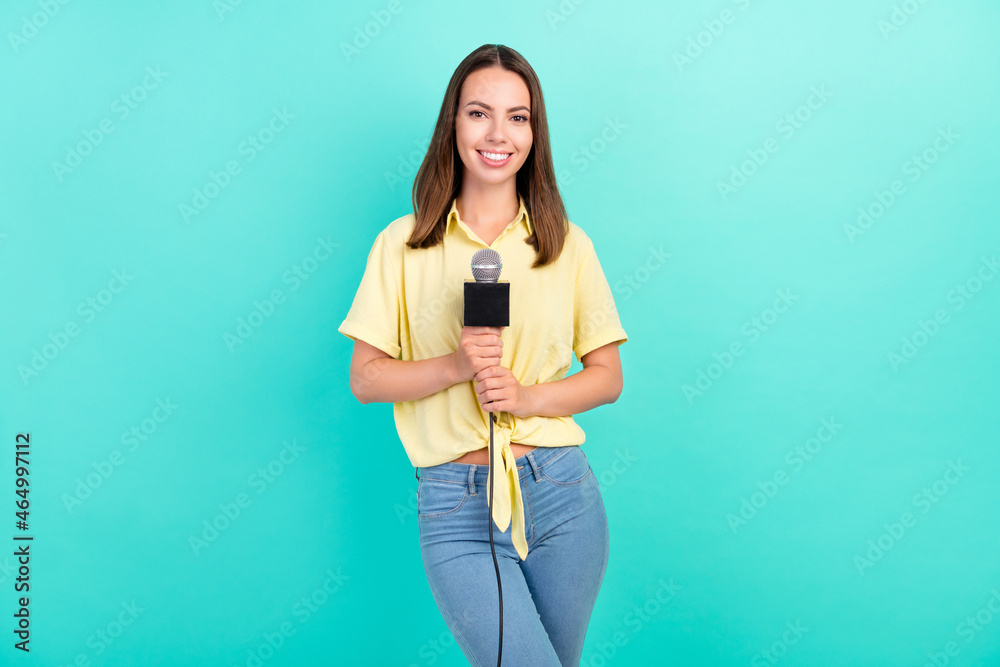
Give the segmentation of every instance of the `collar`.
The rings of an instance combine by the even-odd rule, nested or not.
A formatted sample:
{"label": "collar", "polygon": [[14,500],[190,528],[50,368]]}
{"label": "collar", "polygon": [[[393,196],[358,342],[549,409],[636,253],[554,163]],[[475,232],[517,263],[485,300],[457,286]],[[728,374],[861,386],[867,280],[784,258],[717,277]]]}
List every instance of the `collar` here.
{"label": "collar", "polygon": [[[523,220],[529,235],[534,234],[533,226],[522,196],[518,194],[519,208],[518,212],[514,220],[509,224],[513,224]],[[457,197],[454,198],[447,218],[446,229],[446,233],[450,231],[454,222],[460,219],[457,207]]]}

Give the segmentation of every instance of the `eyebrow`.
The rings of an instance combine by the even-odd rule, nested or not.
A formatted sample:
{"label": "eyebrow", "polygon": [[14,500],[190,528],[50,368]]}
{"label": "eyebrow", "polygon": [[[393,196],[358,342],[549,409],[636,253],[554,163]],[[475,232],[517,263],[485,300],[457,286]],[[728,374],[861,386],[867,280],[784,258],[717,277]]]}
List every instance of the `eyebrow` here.
{"label": "eyebrow", "polygon": [[[493,111],[493,107],[491,106],[476,100],[474,100],[469,102],[464,106],[477,105],[481,106],[489,111]],[[521,105],[523,106],[512,107],[507,109],[508,113],[515,111],[522,110],[526,111],[530,113],[530,109],[528,107]]]}

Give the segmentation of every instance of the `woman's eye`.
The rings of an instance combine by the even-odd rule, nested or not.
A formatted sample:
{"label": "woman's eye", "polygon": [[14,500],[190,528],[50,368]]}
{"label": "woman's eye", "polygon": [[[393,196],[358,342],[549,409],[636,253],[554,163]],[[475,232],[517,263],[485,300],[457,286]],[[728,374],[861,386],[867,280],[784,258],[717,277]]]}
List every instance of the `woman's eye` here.
{"label": "woman's eye", "polygon": [[[520,122],[524,122],[528,121],[528,118],[522,115],[517,115],[511,118],[520,119],[519,123]],[[473,117],[478,118],[475,114],[483,114],[483,112],[476,110],[470,110],[469,115]]]}

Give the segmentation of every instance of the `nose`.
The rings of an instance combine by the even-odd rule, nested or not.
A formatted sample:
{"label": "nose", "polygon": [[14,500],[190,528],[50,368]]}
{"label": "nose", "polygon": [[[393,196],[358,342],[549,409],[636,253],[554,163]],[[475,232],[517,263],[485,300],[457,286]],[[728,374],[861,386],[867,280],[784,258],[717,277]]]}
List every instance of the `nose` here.
{"label": "nose", "polygon": [[503,126],[503,121],[495,118],[490,124],[488,133],[487,134],[487,139],[494,142],[499,143],[503,142],[505,139],[505,134]]}

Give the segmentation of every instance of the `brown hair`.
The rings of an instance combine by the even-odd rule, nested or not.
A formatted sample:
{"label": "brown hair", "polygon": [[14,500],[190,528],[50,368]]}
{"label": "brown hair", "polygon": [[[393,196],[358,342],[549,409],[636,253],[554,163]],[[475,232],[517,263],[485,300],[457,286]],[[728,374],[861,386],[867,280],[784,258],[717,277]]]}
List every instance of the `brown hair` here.
{"label": "brown hair", "polygon": [[536,250],[537,256],[532,268],[549,264],[560,255],[568,228],[566,211],[557,187],[552,160],[545,108],[539,81],[530,64],[517,52],[505,46],[487,44],[476,49],[459,64],[448,85],[429,147],[415,178],[412,193],[416,224],[406,245],[412,249],[435,246],[442,241],[452,201],[460,193],[463,164],[458,154],[455,139],[455,119],[462,85],[470,74],[480,69],[497,66],[520,75],[529,90],[531,111],[529,117],[532,134],[532,148],[525,162],[516,174],[516,191],[523,200],[535,232],[524,241]]}

